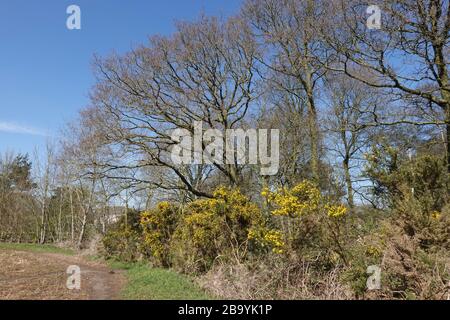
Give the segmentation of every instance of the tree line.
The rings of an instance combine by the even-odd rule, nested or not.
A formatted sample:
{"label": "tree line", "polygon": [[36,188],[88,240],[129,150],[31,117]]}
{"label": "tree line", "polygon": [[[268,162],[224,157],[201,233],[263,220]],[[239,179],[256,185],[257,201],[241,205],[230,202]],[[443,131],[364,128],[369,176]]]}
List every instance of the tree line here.
{"label": "tree line", "polygon": [[[33,163],[24,155],[4,155],[0,163],[0,240],[51,242],[67,241],[80,247],[96,233],[107,234],[112,222],[118,222],[124,230],[106,237],[110,252],[132,253],[122,240],[132,236],[139,256],[154,251],[165,267],[173,265],[171,234],[185,247],[200,233],[230,227],[231,233],[221,240],[245,248],[245,254],[260,252],[251,245],[252,241],[274,248],[276,253],[285,254],[291,266],[315,253],[322,264],[315,271],[331,270],[330,265],[344,266],[358,293],[365,274],[364,263],[387,257],[397,274],[396,282],[405,298],[412,285],[417,295],[434,288],[425,287],[426,278],[411,284],[408,275],[409,266],[399,266],[408,252],[411,264],[416,266],[423,252],[445,258],[441,250],[448,247],[450,148],[450,103],[449,58],[450,13],[448,0],[419,0],[377,1],[381,16],[381,29],[367,28],[367,3],[359,0],[342,1],[300,0],[245,0],[239,13],[229,18],[202,16],[192,22],[178,22],[174,33],[168,36],[157,35],[126,53],[94,58],[95,84],[90,93],[90,105],[80,111],[79,118],[68,124],[55,147],[48,147],[45,160]],[[215,129],[219,131],[255,128],[279,130],[280,170],[273,176],[260,176],[260,165],[229,161],[198,164],[173,164],[170,154],[175,143],[170,133],[180,128],[195,135],[195,123],[202,121],[203,130]],[[207,248],[196,242],[191,249],[206,263],[200,269],[206,273],[226,247],[210,251],[217,239],[211,235]],[[333,247],[324,261],[313,248]],[[303,211],[323,213],[320,219],[303,218]],[[137,244],[140,240],[148,245],[143,253]],[[181,265],[192,258],[181,255]],[[257,218],[246,215],[248,211],[256,212]],[[348,212],[351,222],[341,219]],[[366,257],[364,261],[356,259],[357,254]],[[157,223],[169,225],[160,230]],[[319,222],[330,228],[316,227]],[[224,151],[223,160],[231,156]]]}
{"label": "tree line", "polygon": [[[126,194],[130,195],[147,193],[141,203],[151,203],[148,196],[168,198],[181,202],[201,197],[210,197],[218,185],[233,185],[255,193],[264,185],[290,186],[305,179],[315,181],[325,190],[343,196],[350,207],[355,207],[355,196],[358,204],[379,202],[374,193],[373,181],[363,170],[367,155],[379,141],[400,147],[401,156],[415,156],[425,148],[430,154],[441,155],[449,171],[449,143],[450,121],[448,65],[449,13],[447,1],[380,1],[382,29],[374,30],[367,27],[366,3],[359,1],[254,1],[245,1],[240,13],[227,19],[203,16],[194,22],[179,22],[175,33],[170,36],[152,36],[147,44],[143,44],[122,55],[113,54],[107,57],[94,59],[94,67],[97,80],[91,92],[91,105],[80,112],[80,118],[67,125],[60,140],[39,169],[38,181],[29,181],[26,187],[14,186],[28,192],[36,183],[41,189],[34,200],[41,203],[41,221],[47,209],[50,194],[66,188],[81,191],[75,200],[86,204],[80,208],[89,216],[93,209],[91,195],[95,190],[104,189],[106,198]],[[177,165],[170,162],[170,152],[174,144],[169,133],[175,129],[185,129],[194,134],[194,121],[203,121],[205,129],[264,128],[280,129],[280,169],[274,177],[259,177],[256,165],[225,164]],[[25,171],[32,165],[21,156],[14,160],[5,158],[5,175],[16,166]],[[56,171],[73,173],[64,183],[48,180]],[[104,181],[113,181],[115,186],[110,192]],[[12,191],[5,183],[4,194]],[[41,234],[40,241],[47,237]]]}

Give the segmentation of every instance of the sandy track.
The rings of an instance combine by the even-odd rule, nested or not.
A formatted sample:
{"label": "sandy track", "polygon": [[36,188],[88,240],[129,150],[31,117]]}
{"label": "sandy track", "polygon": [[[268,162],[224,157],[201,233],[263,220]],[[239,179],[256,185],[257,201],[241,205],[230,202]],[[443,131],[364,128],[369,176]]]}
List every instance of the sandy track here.
{"label": "sandy track", "polygon": [[[27,252],[8,250],[0,250],[0,299],[15,299],[60,300],[111,300],[120,298],[120,291],[125,281],[124,276],[121,272],[114,272],[102,263],[89,261],[80,256],[68,256],[60,254],[40,253]],[[66,286],[68,275],[66,271],[69,265],[76,265],[80,267],[81,271],[81,290],[68,290]]]}

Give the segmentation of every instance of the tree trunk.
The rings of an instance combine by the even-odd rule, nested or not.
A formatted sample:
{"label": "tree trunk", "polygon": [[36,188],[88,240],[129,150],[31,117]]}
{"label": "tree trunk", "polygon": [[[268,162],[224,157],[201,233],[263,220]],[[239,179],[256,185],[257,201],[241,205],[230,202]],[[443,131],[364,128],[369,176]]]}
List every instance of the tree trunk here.
{"label": "tree trunk", "polygon": [[58,221],[58,225],[57,229],[58,234],[57,236],[58,242],[61,242],[62,240],[62,209],[63,205],[62,203],[63,199],[62,194],[61,192],[59,199],[59,204]]}
{"label": "tree trunk", "polygon": [[44,244],[45,243],[46,235],[46,221],[45,216],[46,218],[46,211],[45,213],[46,208],[45,199],[42,204],[41,213],[41,220],[40,237],[39,242],[40,244]]}
{"label": "tree trunk", "polygon": [[353,189],[352,184],[349,166],[349,161],[348,157],[346,158],[345,158],[343,162],[343,166],[345,174],[345,178],[347,189],[347,199],[350,209],[353,209],[354,207]]}
{"label": "tree trunk", "polygon": [[446,142],[445,146],[446,150],[446,157],[447,173],[450,174],[450,105],[447,105],[445,112],[446,114]]}
{"label": "tree trunk", "polygon": [[73,198],[73,194],[72,190],[69,189],[70,194],[70,198],[71,216],[71,241],[73,245],[74,243],[75,238],[74,231],[74,215]]}
{"label": "tree trunk", "polygon": [[87,213],[85,212],[83,216],[83,218],[80,231],[79,237],[77,245],[77,246],[80,250],[85,236],[85,232],[87,221]]}
{"label": "tree trunk", "polygon": [[308,127],[311,140],[311,164],[312,178],[314,182],[319,183],[320,179],[319,158],[319,137],[317,123],[317,113],[313,99],[311,95],[308,101]]}

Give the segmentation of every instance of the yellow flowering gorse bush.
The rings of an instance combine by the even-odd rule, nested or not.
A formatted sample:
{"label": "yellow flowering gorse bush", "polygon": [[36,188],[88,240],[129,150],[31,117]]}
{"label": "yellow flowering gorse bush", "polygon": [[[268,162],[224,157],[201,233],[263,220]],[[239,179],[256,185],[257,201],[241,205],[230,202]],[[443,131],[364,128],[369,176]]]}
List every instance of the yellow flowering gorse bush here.
{"label": "yellow flowering gorse bush", "polygon": [[285,242],[284,243],[282,232],[278,230],[270,229],[263,227],[260,227],[249,230],[248,239],[257,241],[262,247],[267,247],[271,248],[273,253],[281,254],[284,252]]}
{"label": "yellow flowering gorse bush", "polygon": [[[279,253],[283,253],[289,247],[296,247],[303,242],[308,242],[307,237],[312,236],[313,232],[323,232],[319,237],[325,239],[327,234],[332,234],[334,239],[330,241],[337,241],[336,236],[340,233],[339,226],[341,219],[347,215],[347,208],[340,204],[336,204],[327,200],[321,193],[319,189],[314,183],[305,180],[291,188],[284,187],[273,191],[265,187],[261,193],[262,197],[266,199],[269,211],[269,218],[276,227],[272,228],[267,228],[263,226],[254,230],[249,233],[249,239],[255,240],[263,247],[268,247],[272,248],[272,252]],[[334,228],[331,233],[326,230],[330,228]]]}
{"label": "yellow flowering gorse bush", "polygon": [[140,224],[143,231],[143,244],[144,250],[148,252],[159,264],[168,265],[169,261],[170,239],[176,227],[178,216],[178,208],[165,201],[160,203],[152,210],[141,213]]}
{"label": "yellow flowering gorse bush", "polygon": [[[298,247],[297,243],[307,242],[310,235],[316,236],[318,231],[331,227],[335,227],[348,212],[345,206],[328,202],[321,194],[320,190],[312,182],[304,181],[291,188],[283,188],[273,191],[266,188],[262,190],[261,195],[267,200],[268,208],[267,214],[263,215],[261,208],[238,190],[224,187],[220,187],[215,190],[211,199],[198,199],[188,204],[181,213],[179,208],[167,202],[160,202],[156,208],[143,213],[140,221],[144,237],[144,246],[154,259],[162,264],[180,266],[194,272],[207,270],[218,257],[243,256],[250,250],[258,247],[276,254],[290,253]],[[302,239],[302,230],[309,230],[305,234],[307,238]],[[327,219],[335,223],[325,223]]]}
{"label": "yellow flowering gorse bush", "polygon": [[345,216],[347,213],[347,209],[345,206],[338,204],[340,205],[332,205],[326,204],[325,207],[328,216],[334,218],[339,218]]}
{"label": "yellow flowering gorse bush", "polygon": [[188,205],[176,231],[174,237],[172,244],[172,251],[176,253],[176,259],[181,264],[187,261],[195,271],[207,269],[210,264],[219,256],[231,256],[225,253],[231,250],[242,250],[246,252],[245,248],[248,237],[249,230],[253,227],[260,224],[262,220],[261,212],[258,206],[250,200],[237,189],[232,189],[221,187],[214,191],[212,199],[201,199],[194,201]]}
{"label": "yellow flowering gorse bush", "polygon": [[298,217],[317,210],[321,200],[321,194],[317,187],[312,183],[308,181],[305,181],[290,189],[286,188],[277,189],[279,190],[272,192],[266,188],[261,192],[261,195],[266,198],[268,202],[274,207],[272,214],[276,216],[285,216]]}

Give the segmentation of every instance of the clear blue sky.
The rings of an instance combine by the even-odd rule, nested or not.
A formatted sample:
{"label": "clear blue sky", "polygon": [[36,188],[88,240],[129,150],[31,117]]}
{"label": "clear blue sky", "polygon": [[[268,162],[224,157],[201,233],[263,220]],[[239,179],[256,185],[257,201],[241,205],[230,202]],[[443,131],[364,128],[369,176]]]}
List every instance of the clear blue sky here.
{"label": "clear blue sky", "polygon": [[[106,55],[112,51],[125,52],[134,45],[145,42],[150,34],[171,34],[174,30],[174,20],[194,20],[201,14],[227,16],[237,12],[242,0],[72,0],[44,0],[40,1],[20,0],[0,0],[0,153],[7,150],[32,153],[35,146],[44,146],[48,136],[55,137],[66,122],[76,117],[79,110],[88,104],[88,92],[94,81],[90,64],[94,54]],[[81,30],[67,30],[66,25],[67,16],[66,8],[72,4],[77,4],[81,9]]]}

